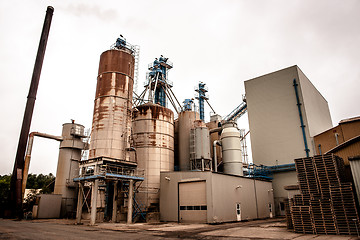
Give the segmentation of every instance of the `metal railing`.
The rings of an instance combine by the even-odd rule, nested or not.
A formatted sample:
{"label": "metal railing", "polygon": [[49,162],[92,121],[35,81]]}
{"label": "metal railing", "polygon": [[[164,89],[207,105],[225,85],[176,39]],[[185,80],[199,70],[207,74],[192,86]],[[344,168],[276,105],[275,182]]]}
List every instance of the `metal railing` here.
{"label": "metal railing", "polygon": [[106,176],[106,174],[113,174],[121,176],[131,176],[143,178],[145,175],[145,170],[131,167],[120,166],[115,164],[100,164],[94,163],[94,164],[82,167],[80,173],[79,178],[101,175]]}

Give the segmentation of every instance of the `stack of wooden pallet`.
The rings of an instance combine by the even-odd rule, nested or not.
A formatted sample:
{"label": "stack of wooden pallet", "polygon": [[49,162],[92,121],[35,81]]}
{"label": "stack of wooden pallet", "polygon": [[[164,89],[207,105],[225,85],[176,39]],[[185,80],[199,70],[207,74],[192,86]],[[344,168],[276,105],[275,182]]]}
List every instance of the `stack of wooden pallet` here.
{"label": "stack of wooden pallet", "polygon": [[352,187],[350,183],[344,183],[337,186],[333,186],[335,185],[330,186],[331,202],[331,207],[333,211],[335,221],[339,234],[356,234],[360,229],[356,224],[360,221],[359,220],[356,210],[356,205],[354,200]]}
{"label": "stack of wooden pallet", "polygon": [[292,218],[290,210],[290,205],[292,206],[293,204],[291,202],[292,199],[286,199],[288,200],[284,202],[285,212],[287,227],[289,229],[293,229],[293,225]]}
{"label": "stack of wooden pallet", "polygon": [[[357,234],[357,228],[359,228],[359,218],[357,214],[355,202],[353,193],[351,183],[344,183],[344,164],[342,159],[329,153],[328,155],[321,155],[308,158],[295,159],[295,163],[300,187],[301,194],[289,199],[289,207],[293,225],[295,232],[302,233],[331,234]],[[310,223],[312,231],[309,230]]]}
{"label": "stack of wooden pallet", "polygon": [[291,209],[291,213],[293,221],[293,227],[295,232],[300,233],[302,233],[315,234],[312,222],[310,206],[292,206]]}
{"label": "stack of wooden pallet", "polygon": [[299,185],[301,193],[306,194],[317,193],[319,192],[318,188],[318,184],[316,178],[316,173],[312,161],[310,161],[306,158],[303,158],[299,159],[295,159],[295,163],[299,184]]}

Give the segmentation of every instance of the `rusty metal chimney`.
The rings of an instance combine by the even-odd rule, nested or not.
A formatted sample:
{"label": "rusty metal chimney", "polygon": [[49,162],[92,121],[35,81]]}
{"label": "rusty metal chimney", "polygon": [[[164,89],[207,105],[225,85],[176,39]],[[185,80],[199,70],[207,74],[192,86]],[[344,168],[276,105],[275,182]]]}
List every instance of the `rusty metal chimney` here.
{"label": "rusty metal chimney", "polygon": [[21,130],[13,172],[11,180],[10,194],[11,214],[14,217],[21,219],[23,218],[22,203],[22,179],[24,167],[24,160],[28,136],[29,134],[32,117],[38,86],[44,57],[49,33],[54,8],[48,5],[47,9],[42,31],[35,63],[30,87]]}

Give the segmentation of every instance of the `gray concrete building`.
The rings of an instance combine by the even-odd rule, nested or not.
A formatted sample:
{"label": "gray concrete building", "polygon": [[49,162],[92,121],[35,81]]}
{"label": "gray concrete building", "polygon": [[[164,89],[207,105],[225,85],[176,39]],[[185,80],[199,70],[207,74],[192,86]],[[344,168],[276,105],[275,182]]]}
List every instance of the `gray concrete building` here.
{"label": "gray concrete building", "polygon": [[[305,75],[297,65],[268,74],[244,82],[248,109],[248,113],[253,161],[254,164],[259,165],[274,166],[294,163],[293,159],[309,156],[313,156],[316,152],[313,137],[318,134],[332,127],[332,123],[328,104],[326,100]],[[274,179],[273,181],[275,204],[278,214],[282,213],[282,200],[288,196],[282,187],[297,184],[296,171],[284,173],[277,173],[273,175]]]}
{"label": "gray concrete building", "polygon": [[184,171],[180,172],[162,172],[160,178],[160,221],[188,222],[207,223],[215,223],[248,220],[262,218],[267,218],[272,216],[274,202],[273,201],[273,192],[271,182],[256,180],[244,177],[211,172],[191,171]]}

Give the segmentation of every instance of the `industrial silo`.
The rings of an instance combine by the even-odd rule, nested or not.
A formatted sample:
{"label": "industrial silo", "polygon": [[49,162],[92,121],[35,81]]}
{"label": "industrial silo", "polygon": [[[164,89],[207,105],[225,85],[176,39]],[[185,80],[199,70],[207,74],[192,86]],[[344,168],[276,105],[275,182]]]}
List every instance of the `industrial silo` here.
{"label": "industrial silo", "polygon": [[202,120],[196,120],[193,127],[190,132],[190,169],[193,170],[209,171],[212,170],[212,164],[210,152],[210,139],[209,130],[205,124]]}
{"label": "industrial silo", "polygon": [[130,160],[126,150],[129,146],[129,141],[131,130],[131,115],[134,74],[134,68],[135,60],[133,55],[133,51],[127,48],[112,49],[102,53],[100,59],[95,100],[94,105],[94,109],[91,138],[90,144],[89,159],[101,157],[105,157],[117,160]]}
{"label": "industrial silo", "polygon": [[[136,152],[138,168],[145,169],[145,179],[139,188],[139,192],[136,196],[138,203],[145,206],[148,211],[158,211],[160,184],[160,171],[174,171],[174,115],[171,110],[157,104],[148,103],[139,106],[133,111],[132,134],[133,142]],[[155,209],[150,209],[149,207],[153,207]]]}
{"label": "industrial silo", "polygon": [[241,150],[240,133],[237,127],[237,124],[233,122],[229,122],[224,124],[220,139],[221,139],[222,153],[223,159],[224,173],[228,174],[244,176],[243,175],[242,157]]}
{"label": "industrial silo", "polygon": [[62,216],[72,217],[69,214],[73,213],[76,208],[76,203],[77,193],[76,188],[77,184],[72,180],[79,175],[79,163],[81,159],[81,153],[84,148],[84,143],[81,138],[85,137],[84,132],[84,126],[79,124],[73,123],[63,123],[62,138],[60,145],[58,161],[55,184],[54,190],[54,194],[62,194],[61,215]]}
{"label": "industrial silo", "polygon": [[179,113],[178,122],[178,138],[179,160],[179,167],[180,171],[186,171],[190,170],[190,137],[191,129],[194,128],[194,121],[200,118],[198,113],[194,111],[183,111]]}

